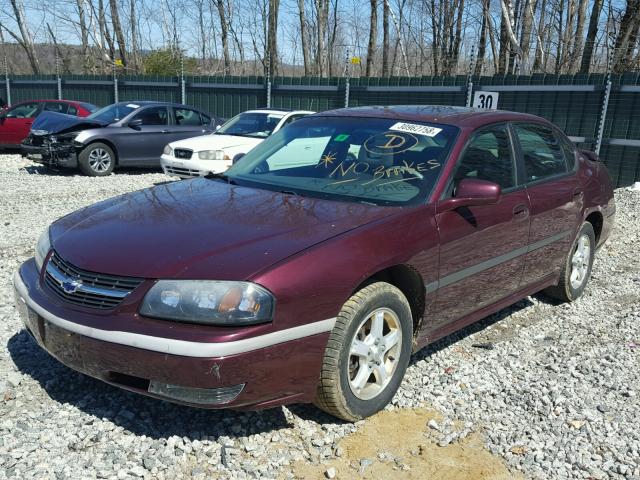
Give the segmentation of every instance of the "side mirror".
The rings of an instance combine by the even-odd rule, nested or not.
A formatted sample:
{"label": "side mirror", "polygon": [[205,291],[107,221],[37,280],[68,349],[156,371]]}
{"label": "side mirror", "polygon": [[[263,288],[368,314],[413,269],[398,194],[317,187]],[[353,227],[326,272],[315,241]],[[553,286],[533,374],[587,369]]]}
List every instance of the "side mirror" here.
{"label": "side mirror", "polygon": [[134,119],[129,122],[128,122],[127,126],[136,130],[139,130],[143,124],[142,119],[138,118],[136,119]]}
{"label": "side mirror", "polygon": [[599,157],[595,152],[588,150],[584,149],[580,149],[579,152],[580,153],[585,157],[591,161],[595,162],[599,162],[601,161]]}
{"label": "side mirror", "polygon": [[232,164],[235,164],[241,159],[245,156],[245,153],[239,153],[233,157]]}
{"label": "side mirror", "polygon": [[498,204],[501,193],[501,187],[496,183],[484,180],[469,178],[465,178],[460,181],[456,189],[455,196],[441,201],[437,205],[437,212],[439,213],[456,209],[462,207]]}
{"label": "side mirror", "polygon": [[220,129],[221,127],[221,125],[216,125],[215,128],[216,131]]}

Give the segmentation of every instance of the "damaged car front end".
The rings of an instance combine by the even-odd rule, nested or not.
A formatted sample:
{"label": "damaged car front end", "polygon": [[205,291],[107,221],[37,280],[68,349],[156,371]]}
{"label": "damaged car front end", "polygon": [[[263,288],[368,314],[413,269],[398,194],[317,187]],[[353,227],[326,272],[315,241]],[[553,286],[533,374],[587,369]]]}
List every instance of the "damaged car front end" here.
{"label": "damaged car front end", "polygon": [[84,148],[85,144],[77,140],[79,133],[88,129],[105,127],[103,122],[52,112],[43,112],[35,121],[29,134],[22,144],[21,149],[22,156],[52,168],[74,168],[78,166],[78,153]]}

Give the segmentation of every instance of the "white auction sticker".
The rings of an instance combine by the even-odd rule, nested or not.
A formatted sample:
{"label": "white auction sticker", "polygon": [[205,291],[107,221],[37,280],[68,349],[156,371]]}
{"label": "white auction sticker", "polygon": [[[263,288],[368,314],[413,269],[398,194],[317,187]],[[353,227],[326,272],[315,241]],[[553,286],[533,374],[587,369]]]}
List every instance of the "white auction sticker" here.
{"label": "white auction sticker", "polygon": [[428,136],[429,137],[434,137],[443,130],[443,129],[434,127],[417,124],[405,123],[400,122],[395,124],[388,129],[391,131],[398,131],[415,134]]}

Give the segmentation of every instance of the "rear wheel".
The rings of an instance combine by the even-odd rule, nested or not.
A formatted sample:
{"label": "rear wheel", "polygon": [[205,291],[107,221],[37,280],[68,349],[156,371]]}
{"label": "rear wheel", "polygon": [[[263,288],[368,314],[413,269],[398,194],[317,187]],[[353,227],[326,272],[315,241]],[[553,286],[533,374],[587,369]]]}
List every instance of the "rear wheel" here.
{"label": "rear wheel", "polygon": [[596,242],[593,227],[590,222],[585,222],[580,229],[565,261],[558,285],[548,288],[544,291],[547,295],[565,302],[571,302],[576,300],[582,295],[590,277],[594,257]]}
{"label": "rear wheel", "polygon": [[85,175],[92,176],[105,176],[111,174],[115,166],[115,155],[111,147],[103,143],[93,143],[83,149],[78,156],[79,164],[81,170]]}
{"label": "rear wheel", "polygon": [[315,403],[318,407],[335,416],[348,421],[355,421],[371,415],[384,408],[391,400],[402,381],[410,358],[413,328],[410,306],[401,291],[388,283],[378,282],[367,286],[353,295],[344,305],[331,332],[325,354]]}

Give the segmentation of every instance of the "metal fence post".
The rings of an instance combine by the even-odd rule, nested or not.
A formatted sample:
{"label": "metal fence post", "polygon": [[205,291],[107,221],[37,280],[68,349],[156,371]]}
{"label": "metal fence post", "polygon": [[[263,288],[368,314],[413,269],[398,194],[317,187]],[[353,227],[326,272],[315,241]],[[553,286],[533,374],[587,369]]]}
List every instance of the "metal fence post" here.
{"label": "metal fence post", "polygon": [[346,50],[346,54],[345,77],[345,95],[344,104],[345,108],[349,108],[350,86],[350,56],[349,47]]}
{"label": "metal fence post", "polygon": [[473,75],[475,55],[475,45],[472,45],[470,63],[469,67],[469,71],[467,79],[467,88],[466,103],[466,107],[471,107],[472,100],[473,84]]}
{"label": "metal fence post", "polygon": [[595,149],[595,153],[599,155],[602,143],[605,124],[609,101],[612,83],[609,76],[606,84],[602,108],[600,117],[598,130]]}
{"label": "metal fence post", "polygon": [[114,103],[118,103],[119,101],[118,86],[118,80],[116,70],[115,60],[113,63],[113,77],[114,97]]}
{"label": "metal fence post", "polygon": [[267,68],[266,91],[266,106],[267,108],[271,108],[271,87],[272,89],[271,80],[270,59],[271,55],[268,51],[267,58]]}
{"label": "metal fence post", "polygon": [[7,105],[11,105],[11,95],[10,80],[8,75],[7,73],[5,77],[6,97],[6,103]]}
{"label": "metal fence post", "polygon": [[62,80],[60,76],[58,76],[57,79],[57,87],[58,99],[61,100],[62,100],[63,97],[62,92]]}
{"label": "metal fence post", "polygon": [[184,76],[184,56],[181,51],[181,72],[180,76],[181,94],[181,102],[182,104],[186,104],[186,84]]}

